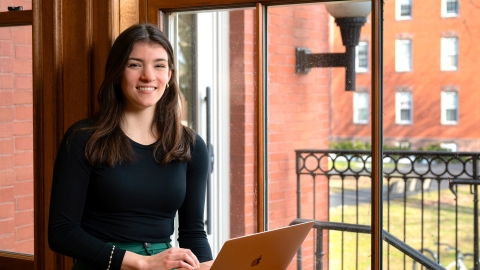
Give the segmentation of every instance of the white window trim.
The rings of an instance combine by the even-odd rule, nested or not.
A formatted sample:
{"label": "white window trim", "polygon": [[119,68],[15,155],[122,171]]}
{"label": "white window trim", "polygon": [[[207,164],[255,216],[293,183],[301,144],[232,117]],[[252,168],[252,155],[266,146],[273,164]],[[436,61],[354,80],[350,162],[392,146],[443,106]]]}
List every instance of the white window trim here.
{"label": "white window trim", "polygon": [[[442,37],[441,40],[441,70],[444,71],[454,71],[458,70],[459,58],[459,45],[458,38],[456,37]],[[447,66],[446,63],[446,57],[453,54],[448,54],[447,55],[448,51],[446,51],[445,47],[447,44],[447,40],[449,40],[450,39],[455,39],[456,41],[456,49],[455,53],[456,59],[456,66]]]}
{"label": "white window trim", "polygon": [[[410,39],[397,39],[395,42],[395,68],[397,72],[408,72],[412,71],[413,62],[412,51],[412,40]],[[401,65],[402,63],[400,60],[403,55],[400,55],[399,52],[398,48],[404,45],[401,43],[408,43],[409,47],[409,66]]]}
{"label": "white window trim", "polygon": [[441,16],[446,18],[451,17],[458,17],[459,15],[459,9],[458,4],[459,6],[459,1],[457,0],[457,12],[455,13],[447,13],[447,0],[441,0]]}
{"label": "white window trim", "polygon": [[[413,97],[412,92],[404,91],[399,91],[396,93],[395,100],[395,116],[396,124],[405,125],[409,125],[413,124]],[[404,93],[409,94],[410,96],[410,119],[408,120],[402,120],[401,117],[401,110],[402,108],[400,102],[401,101],[399,96]]]}
{"label": "white window trim", "polygon": [[369,118],[368,116],[366,120],[360,119],[358,119],[359,117],[357,109],[358,100],[360,95],[367,95],[366,102],[366,106],[367,112],[368,112],[370,108],[368,107],[370,106],[369,101],[369,93],[367,92],[355,92],[353,96],[353,122],[356,124],[368,124],[369,122]]}
{"label": "white window trim", "polygon": [[[360,41],[358,45],[357,44],[355,53],[356,63],[356,72],[359,73],[364,73],[368,72],[368,52],[369,54],[368,42],[366,41]],[[362,48],[360,47],[365,47],[367,55],[367,67],[363,67],[359,66],[360,61],[359,60],[359,48]]]}
{"label": "white window trim", "polygon": [[[412,5],[412,0],[395,0],[396,4],[395,12],[396,14],[396,20],[411,20],[412,18],[412,14],[413,10]],[[410,15],[408,16],[402,16],[401,13],[401,5],[406,2],[409,2],[410,6]]]}
{"label": "white window trim", "polygon": [[[441,124],[446,125],[458,125],[459,119],[459,96],[457,91],[442,91],[441,94]],[[455,103],[456,109],[456,120],[454,121],[448,121],[446,118],[446,109],[448,109],[445,105],[444,98],[448,97],[447,96],[447,93],[456,93],[456,105]]]}

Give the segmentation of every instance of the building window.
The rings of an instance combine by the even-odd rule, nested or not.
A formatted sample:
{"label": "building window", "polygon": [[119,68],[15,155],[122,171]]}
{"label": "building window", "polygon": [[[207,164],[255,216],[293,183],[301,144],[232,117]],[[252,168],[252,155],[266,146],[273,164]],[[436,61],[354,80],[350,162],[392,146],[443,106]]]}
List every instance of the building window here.
{"label": "building window", "polygon": [[369,122],[369,93],[367,92],[356,92],[355,91],[353,100],[354,112],[354,123],[363,124],[365,124]]}
{"label": "building window", "polygon": [[412,15],[412,0],[396,0],[396,19],[399,20],[406,20],[411,19]]}
{"label": "building window", "polygon": [[450,125],[454,125],[458,124],[458,93],[454,91],[442,91],[441,98],[441,123],[443,124]]}
{"label": "building window", "polygon": [[447,149],[451,152],[457,152],[458,148],[456,143],[441,143],[440,146],[441,148],[446,149]]}
{"label": "building window", "polygon": [[412,93],[410,92],[397,92],[396,95],[396,123],[399,124],[411,124],[412,122]]}
{"label": "building window", "polygon": [[458,38],[454,37],[445,37],[441,39],[441,70],[457,70],[458,68]]}
{"label": "building window", "polygon": [[441,7],[442,13],[442,17],[457,17],[459,12],[458,4],[458,0],[442,0]]}
{"label": "building window", "polygon": [[395,52],[396,56],[395,60],[396,70],[401,72],[410,71],[412,70],[412,49],[411,40],[409,39],[397,39],[395,44],[396,48]]}
{"label": "building window", "polygon": [[368,43],[365,41],[360,41],[358,45],[356,47],[356,72],[367,72],[368,70]]}

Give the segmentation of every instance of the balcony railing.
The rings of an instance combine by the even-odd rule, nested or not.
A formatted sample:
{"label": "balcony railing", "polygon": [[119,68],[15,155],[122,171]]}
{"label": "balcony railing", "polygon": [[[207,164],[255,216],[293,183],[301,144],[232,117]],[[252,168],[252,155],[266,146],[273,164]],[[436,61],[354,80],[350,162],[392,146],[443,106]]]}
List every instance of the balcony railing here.
{"label": "balcony railing", "polygon": [[[480,269],[478,254],[478,201],[477,186],[480,182],[478,173],[480,153],[466,153],[411,151],[384,151],[383,166],[383,218],[384,230],[416,250],[431,250],[438,255],[438,261],[446,266],[450,261],[457,261],[461,255],[461,250],[475,254],[470,268]],[[302,206],[306,209],[325,207],[325,203],[321,202],[325,195],[313,193],[312,206],[306,207],[302,203],[302,193],[308,192],[302,186],[313,186],[328,182],[328,195],[329,222],[370,226],[369,206],[371,201],[371,155],[369,151],[305,150],[296,150],[297,189],[297,218],[317,219],[302,210]],[[329,261],[334,262],[342,268],[347,267],[346,256],[349,262],[354,261],[354,265],[359,265],[362,259],[359,253],[360,241],[358,235],[352,240],[342,232],[329,235],[330,244],[339,244],[341,254],[329,254]],[[386,269],[411,269],[414,260],[407,254],[395,255],[396,250],[391,250],[389,244],[383,252],[387,254]],[[347,240],[349,246],[354,245],[355,254],[344,254]],[[454,251],[445,251],[444,243],[454,247]],[[338,239],[338,243],[331,242]]]}

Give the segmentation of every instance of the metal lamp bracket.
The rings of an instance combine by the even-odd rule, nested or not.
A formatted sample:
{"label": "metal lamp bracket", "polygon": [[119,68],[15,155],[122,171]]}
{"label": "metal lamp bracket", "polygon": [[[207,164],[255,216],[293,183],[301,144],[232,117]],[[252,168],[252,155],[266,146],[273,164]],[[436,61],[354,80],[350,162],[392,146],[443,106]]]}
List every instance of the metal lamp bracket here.
{"label": "metal lamp bracket", "polygon": [[296,73],[302,74],[306,74],[310,72],[311,68],[322,67],[346,67],[346,81],[345,79],[346,90],[355,90],[355,48],[358,44],[360,35],[360,30],[366,21],[366,17],[349,17],[347,18],[337,18],[335,21],[340,28],[343,44],[346,48],[345,53],[322,53],[312,54],[308,48],[302,48],[300,47],[296,48]]}

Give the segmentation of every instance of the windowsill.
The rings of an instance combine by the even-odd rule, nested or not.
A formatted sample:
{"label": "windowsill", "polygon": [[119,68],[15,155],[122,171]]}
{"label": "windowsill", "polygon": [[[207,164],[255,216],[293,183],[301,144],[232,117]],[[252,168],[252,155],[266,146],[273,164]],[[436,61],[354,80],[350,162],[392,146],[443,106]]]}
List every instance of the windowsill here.
{"label": "windowsill", "polygon": [[356,73],[368,73],[368,69],[358,69],[357,68]]}
{"label": "windowsill", "polygon": [[413,70],[394,70],[399,73],[405,73],[410,72]]}
{"label": "windowsill", "polygon": [[442,14],[441,17],[444,18],[458,18],[459,16],[458,12],[457,14]]}
{"label": "windowsill", "polygon": [[352,122],[356,125],[367,125],[370,123],[368,122]]}
{"label": "windowsill", "polygon": [[413,122],[396,122],[397,125],[413,125]]}
{"label": "windowsill", "polygon": [[447,126],[457,126],[458,124],[458,122],[443,122],[440,124]]}
{"label": "windowsill", "polygon": [[446,72],[453,71],[458,71],[458,68],[441,68],[441,71],[448,71]]}
{"label": "windowsill", "polygon": [[396,17],[396,20],[399,21],[405,21],[413,19],[412,18],[412,16],[407,16],[403,17]]}

